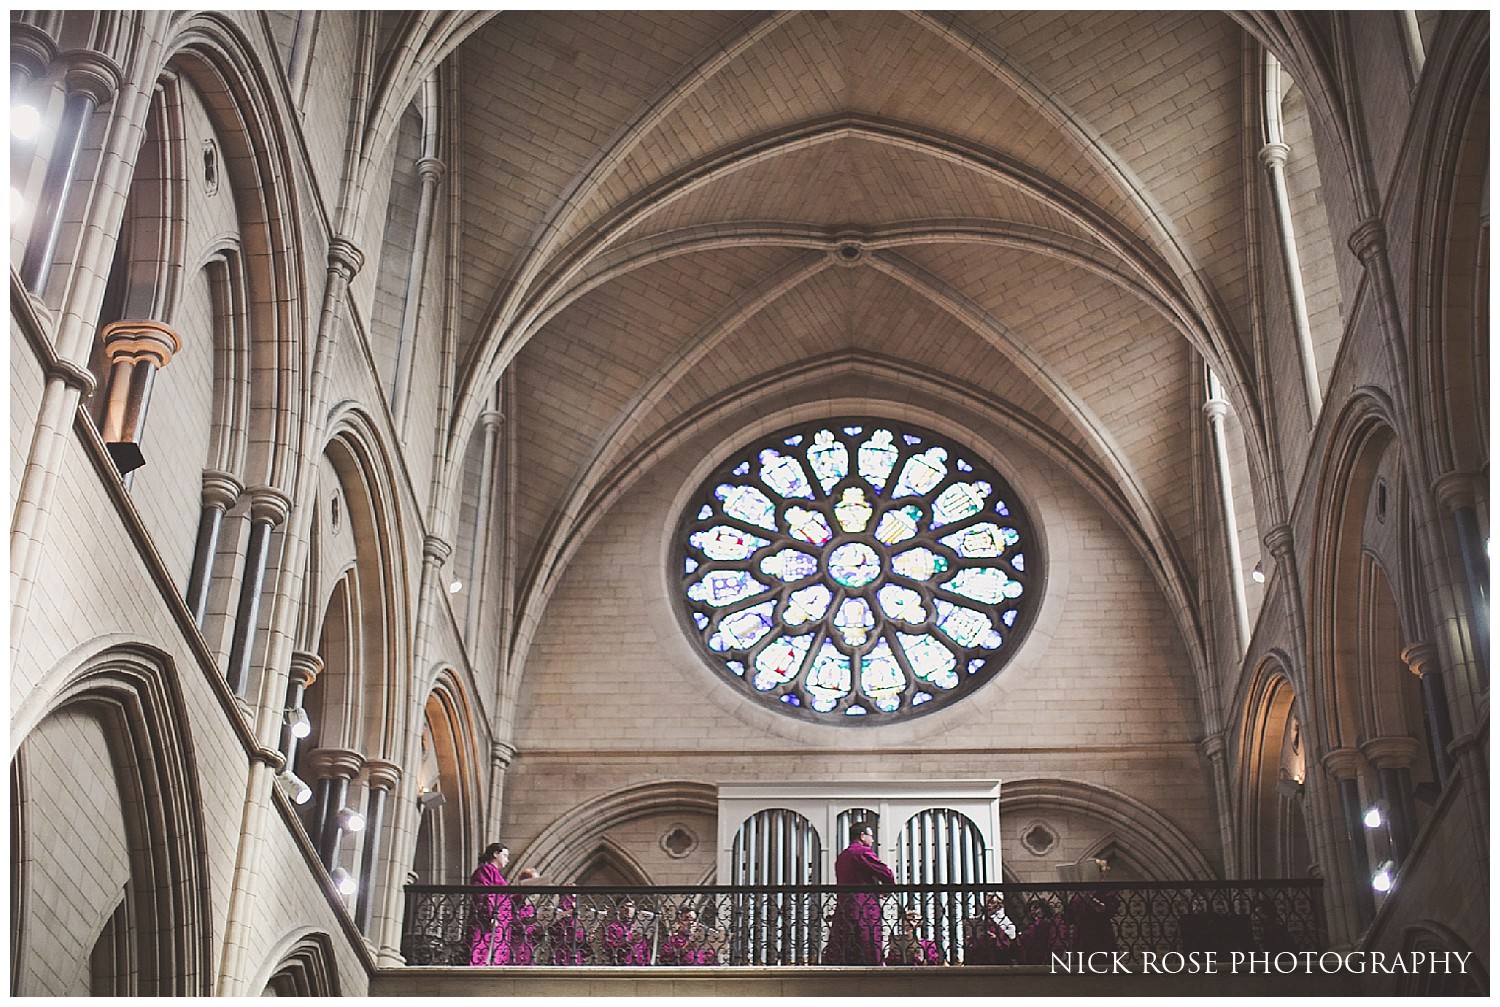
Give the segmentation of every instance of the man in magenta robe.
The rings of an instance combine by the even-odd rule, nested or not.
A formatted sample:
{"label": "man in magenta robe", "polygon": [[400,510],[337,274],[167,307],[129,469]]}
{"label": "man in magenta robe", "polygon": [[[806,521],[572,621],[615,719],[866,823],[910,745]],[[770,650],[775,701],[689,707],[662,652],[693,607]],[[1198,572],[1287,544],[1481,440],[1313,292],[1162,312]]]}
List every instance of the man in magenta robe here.
{"label": "man in magenta robe", "polygon": [[[1117,951],[1117,942],[1113,919],[1121,904],[1120,896],[1111,889],[1093,889],[1074,894],[1068,902],[1065,915],[1072,929],[1072,950],[1085,953]],[[1108,873],[1110,868],[1107,860],[1095,859],[1101,881]]]}
{"label": "man in magenta robe", "polygon": [[[864,965],[883,965],[880,895],[873,892],[838,893],[827,944],[822,955],[823,964]],[[894,873],[875,854],[873,849],[874,831],[869,823],[859,822],[850,826],[850,844],[835,860],[835,879],[837,884],[873,886],[894,884]]]}
{"label": "man in magenta robe", "polygon": [[[510,896],[495,892],[487,892],[474,895],[471,965],[509,964],[511,959],[509,932],[512,920],[512,908]],[[469,880],[470,885],[488,887],[505,886],[509,883],[502,873],[509,860],[509,850],[502,843],[493,843],[487,846]]]}
{"label": "man in magenta robe", "polygon": [[615,918],[608,923],[604,929],[603,940],[606,960],[611,964],[626,966],[644,966],[650,963],[650,942],[646,935],[642,934],[636,920],[636,908],[633,900],[627,897],[619,903]]}
{"label": "man in magenta robe", "polygon": [[559,901],[560,916],[549,925],[548,932],[552,965],[582,965],[589,961],[588,932],[577,914],[577,898],[573,895],[563,895]]}

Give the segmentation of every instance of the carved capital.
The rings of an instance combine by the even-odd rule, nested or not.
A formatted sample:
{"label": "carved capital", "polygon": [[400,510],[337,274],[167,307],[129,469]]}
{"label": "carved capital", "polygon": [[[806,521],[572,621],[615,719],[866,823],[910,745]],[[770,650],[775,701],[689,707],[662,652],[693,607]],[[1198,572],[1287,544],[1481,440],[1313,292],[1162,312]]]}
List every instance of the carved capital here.
{"label": "carved capital", "polygon": [[1263,542],[1279,562],[1292,554],[1294,538],[1291,528],[1288,524],[1283,523],[1270,528],[1263,537]]}
{"label": "carved capital", "polygon": [[1399,769],[1412,767],[1421,753],[1421,746],[1415,739],[1405,736],[1387,736],[1368,740],[1360,745],[1360,749],[1373,767],[1377,769]]}
{"label": "carved capital", "polygon": [[11,67],[13,72],[18,70],[31,80],[43,77],[56,55],[56,43],[47,33],[37,26],[23,21],[12,20],[9,25],[10,39]]}
{"label": "carved capital", "polygon": [[174,330],[162,323],[149,320],[122,320],[108,324],[100,335],[107,357],[113,364],[143,360],[150,361],[158,369],[165,366],[181,348],[182,340]]}
{"label": "carved capital", "polygon": [[1476,506],[1475,477],[1471,472],[1453,471],[1438,477],[1433,484],[1433,491],[1441,505],[1449,511],[1456,511],[1462,508]]}
{"label": "carved capital", "polygon": [[1199,751],[1214,764],[1223,759],[1226,748],[1223,733],[1219,732],[1205,737],[1198,743]]}
{"label": "carved capital", "polygon": [[1433,644],[1425,642],[1417,642],[1406,647],[1399,656],[1413,674],[1420,679],[1426,676],[1437,672],[1437,648]]}
{"label": "carved capital", "polygon": [[243,484],[232,474],[218,470],[208,469],[203,472],[201,497],[203,506],[227,511],[234,506],[244,489]]}
{"label": "carved capital", "polygon": [[497,742],[492,743],[491,752],[491,759],[494,766],[502,771],[508,768],[516,753],[515,747],[505,742]]}
{"label": "carved capital", "polygon": [[337,238],[331,242],[328,252],[328,266],[331,272],[337,273],[347,284],[361,270],[365,260],[364,254],[351,242],[343,238]]}
{"label": "carved capital", "polygon": [[452,546],[446,541],[437,536],[428,534],[423,541],[423,553],[424,561],[436,565],[444,563],[452,555]]}
{"label": "carved capital", "polygon": [[1350,747],[1331,750],[1322,757],[1321,764],[1330,777],[1337,780],[1349,780],[1357,778],[1359,768],[1362,762],[1362,755],[1358,749]]}
{"label": "carved capital", "polygon": [[60,59],[65,65],[64,79],[66,88],[70,96],[76,93],[83,94],[92,99],[96,106],[104,106],[119,91],[123,75],[117,64],[106,55],[95,50],[75,49],[60,53]]}
{"label": "carved capital", "polygon": [[92,395],[97,383],[94,375],[85,368],[68,360],[58,358],[51,362],[48,369],[48,377],[63,381],[64,385],[79,392],[81,397]]}
{"label": "carved capital", "polygon": [[1383,252],[1387,248],[1386,233],[1383,221],[1377,218],[1372,218],[1359,224],[1350,235],[1348,242],[1350,248],[1362,262],[1368,264],[1370,259]]}
{"label": "carved capital", "polygon": [[251,490],[250,514],[252,522],[264,522],[276,527],[286,520],[291,508],[291,500],[285,493],[272,487],[262,486]]}
{"label": "carved capital", "polygon": [[291,655],[289,677],[292,683],[298,685],[305,690],[312,686],[319,674],[324,670],[325,664],[322,658],[316,653],[308,651],[294,650]]}
{"label": "carved capital", "polygon": [[371,789],[375,790],[392,791],[399,782],[402,775],[401,767],[384,759],[373,758],[366,761],[364,769]]}
{"label": "carved capital", "polygon": [[316,779],[336,778],[348,781],[354,779],[359,773],[365,762],[364,758],[359,752],[343,749],[317,749],[307,753],[306,759],[310,774]]}
{"label": "carved capital", "polygon": [[1210,398],[1203,405],[1203,413],[1212,425],[1220,425],[1229,412],[1229,403],[1221,398]]}
{"label": "carved capital", "polygon": [[1289,156],[1290,149],[1285,143],[1271,142],[1262,147],[1259,153],[1259,158],[1265,166],[1273,171],[1283,169]]}
{"label": "carved capital", "polygon": [[416,168],[421,180],[435,185],[441,182],[445,174],[446,168],[444,162],[434,157],[423,157],[416,162]]}
{"label": "carved capital", "polygon": [[480,414],[479,421],[480,426],[487,432],[497,429],[501,426],[505,418],[502,412],[495,410],[487,410]]}

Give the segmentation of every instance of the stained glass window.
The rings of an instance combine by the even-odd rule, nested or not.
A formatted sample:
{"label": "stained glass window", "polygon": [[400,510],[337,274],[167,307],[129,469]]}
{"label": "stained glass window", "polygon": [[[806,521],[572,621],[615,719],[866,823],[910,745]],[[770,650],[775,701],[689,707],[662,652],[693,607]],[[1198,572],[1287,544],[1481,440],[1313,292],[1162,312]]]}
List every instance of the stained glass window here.
{"label": "stained glass window", "polygon": [[876,418],[806,423],[747,446],[722,465],[686,509],[677,563],[687,627],[725,679],[790,716],[836,724],[873,724],[942,708],[987,681],[1014,654],[1032,620],[1040,571],[1039,546],[1013,488],[975,451],[924,430]]}

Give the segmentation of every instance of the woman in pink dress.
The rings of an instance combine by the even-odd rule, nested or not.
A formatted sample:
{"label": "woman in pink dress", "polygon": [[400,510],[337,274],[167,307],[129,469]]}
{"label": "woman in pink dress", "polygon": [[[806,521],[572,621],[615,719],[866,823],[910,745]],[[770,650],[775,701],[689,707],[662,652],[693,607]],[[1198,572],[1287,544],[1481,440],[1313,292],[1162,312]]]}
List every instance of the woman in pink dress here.
{"label": "woman in pink dress", "polygon": [[[525,947],[520,957],[524,961],[515,961],[512,946],[512,929],[515,914],[511,896],[498,892],[485,892],[474,895],[473,912],[473,935],[471,945],[471,965],[530,964],[530,942],[522,938]],[[509,861],[509,849],[502,843],[491,843],[483,852],[469,882],[472,887],[507,887],[509,883],[503,873]],[[519,880],[529,880],[539,877],[536,871],[528,868],[520,873]]]}

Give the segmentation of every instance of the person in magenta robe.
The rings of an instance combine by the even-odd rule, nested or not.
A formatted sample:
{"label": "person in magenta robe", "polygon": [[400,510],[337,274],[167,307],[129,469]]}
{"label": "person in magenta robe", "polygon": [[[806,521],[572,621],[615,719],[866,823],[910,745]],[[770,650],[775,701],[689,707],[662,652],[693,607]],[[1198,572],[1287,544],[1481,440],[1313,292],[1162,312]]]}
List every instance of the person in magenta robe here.
{"label": "person in magenta robe", "polygon": [[685,908],[679,912],[675,928],[665,936],[658,951],[658,965],[718,965],[716,949],[704,945],[699,933],[696,910]]}
{"label": "person in magenta robe", "polygon": [[1017,962],[1023,964],[1050,964],[1052,954],[1066,952],[1069,943],[1067,929],[1057,917],[1051,903],[1042,898],[1034,898],[1029,903],[1024,921],[1018,931],[1016,942],[1018,951]]}
{"label": "person in magenta robe", "polygon": [[1019,952],[1016,924],[1006,914],[1003,893],[991,892],[986,895],[983,912],[968,921],[965,932],[966,945],[965,964],[999,965],[1016,963]]}
{"label": "person in magenta robe", "polygon": [[[473,934],[471,946],[471,965],[509,964],[511,959],[510,946],[510,931],[512,919],[512,904],[509,896],[498,892],[486,892],[475,895],[473,901]],[[503,873],[509,861],[509,850],[502,843],[493,843],[486,847],[469,879],[470,886],[499,887],[509,884]]]}
{"label": "person in magenta robe", "polygon": [[583,965],[590,960],[587,929],[577,915],[577,896],[564,894],[559,901],[560,915],[549,925],[547,934],[550,947],[550,960],[552,965]]}
{"label": "person in magenta robe", "polygon": [[642,966],[650,963],[650,944],[648,938],[642,934],[635,918],[636,908],[633,900],[627,897],[621,900],[617,908],[616,917],[607,924],[604,930],[603,941],[606,961],[612,964],[627,966]]}
{"label": "person in magenta robe", "polygon": [[[1108,889],[1094,889],[1073,894],[1067,905],[1066,918],[1072,930],[1072,950],[1085,953],[1114,952],[1118,946],[1113,919],[1122,902],[1117,893]],[[1101,879],[1109,873],[1109,862],[1098,858],[1096,862]]]}
{"label": "person in magenta robe", "polygon": [[[872,892],[842,892],[837,895],[827,943],[821,960],[826,964],[859,965],[883,965],[880,894]],[[874,830],[870,823],[858,822],[850,826],[850,844],[835,860],[835,879],[837,884],[873,886],[894,884],[894,874],[888,866],[878,859],[873,850]]]}
{"label": "person in magenta robe", "polygon": [[941,964],[942,959],[935,942],[921,936],[923,926],[920,910],[908,908],[903,915],[902,929],[892,935],[888,944],[885,964],[892,966],[928,966]]}

